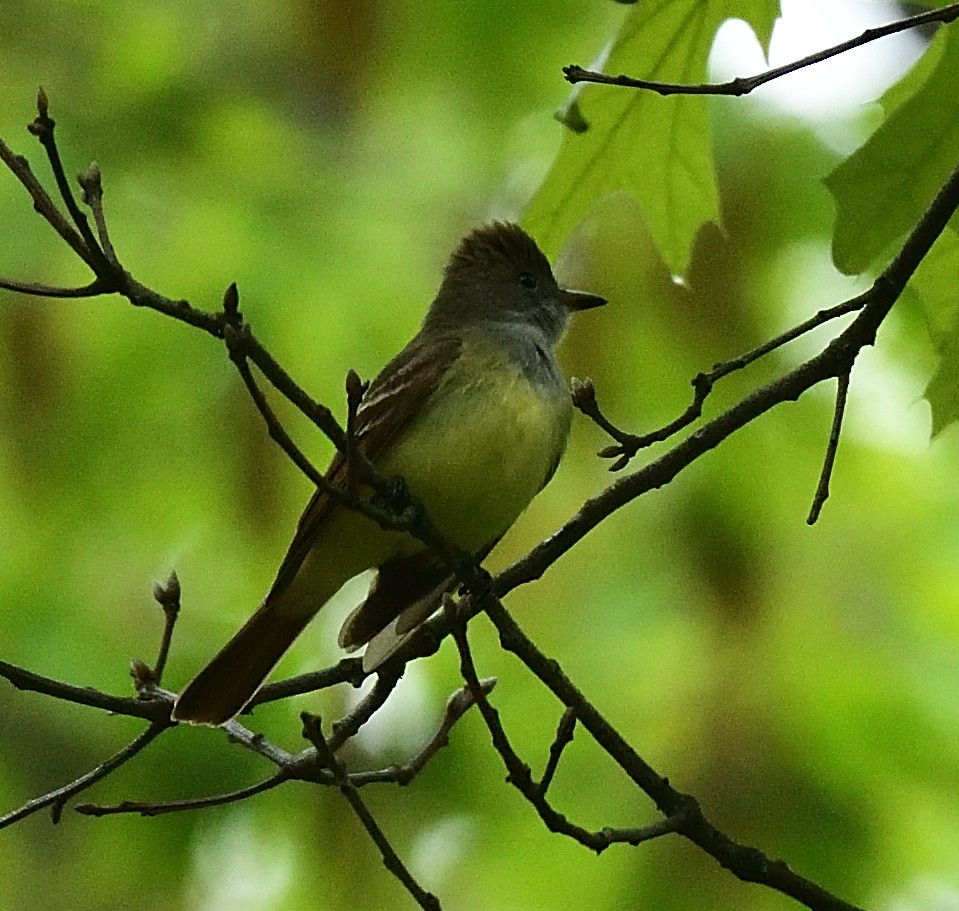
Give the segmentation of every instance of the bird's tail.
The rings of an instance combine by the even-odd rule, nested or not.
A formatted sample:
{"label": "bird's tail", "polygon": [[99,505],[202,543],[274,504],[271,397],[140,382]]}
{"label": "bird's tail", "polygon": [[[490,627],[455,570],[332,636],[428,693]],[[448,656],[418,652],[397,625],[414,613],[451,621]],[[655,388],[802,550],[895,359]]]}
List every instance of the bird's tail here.
{"label": "bird's tail", "polygon": [[278,610],[281,603],[268,598],[237,633],[186,687],[176,700],[172,715],[173,720],[197,724],[220,725],[236,716],[253,697],[260,686],[312,617],[313,613]]}

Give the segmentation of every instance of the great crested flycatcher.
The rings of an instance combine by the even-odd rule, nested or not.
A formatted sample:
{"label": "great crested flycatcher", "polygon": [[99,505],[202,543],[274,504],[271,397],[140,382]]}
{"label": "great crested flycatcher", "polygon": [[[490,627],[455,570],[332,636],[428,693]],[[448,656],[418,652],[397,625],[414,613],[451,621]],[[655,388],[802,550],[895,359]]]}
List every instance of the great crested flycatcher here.
{"label": "great crested flycatcher", "polygon": [[[482,560],[551,477],[564,451],[572,417],[571,397],[553,351],[566,329],[569,313],[605,304],[600,296],[559,288],[544,253],[516,224],[492,223],[465,236],[450,258],[439,290],[418,333],[372,382],[356,414],[355,443],[384,476],[400,476],[445,540]],[[371,519],[336,503],[320,488],[308,503],[273,586],[256,612],[178,697],[172,715],[177,720],[218,726],[239,713],[306,625],[345,582],[371,567],[378,573],[367,599],[347,618],[339,634],[339,645],[350,652],[368,643],[363,666],[371,670],[395,652],[410,631],[429,616],[453,581],[449,569],[417,539],[404,532],[384,530]],[[333,485],[347,485],[347,464],[342,454],[336,454],[325,476]],[[372,495],[359,484],[360,495]]]}

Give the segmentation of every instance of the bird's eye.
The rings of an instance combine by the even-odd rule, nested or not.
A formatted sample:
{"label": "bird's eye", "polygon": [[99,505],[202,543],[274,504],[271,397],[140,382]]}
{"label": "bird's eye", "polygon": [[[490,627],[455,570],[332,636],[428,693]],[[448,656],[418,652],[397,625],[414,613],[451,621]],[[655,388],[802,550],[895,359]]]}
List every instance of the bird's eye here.
{"label": "bird's eye", "polygon": [[518,282],[525,288],[531,290],[536,288],[538,284],[537,278],[533,275],[527,272],[519,274]]}

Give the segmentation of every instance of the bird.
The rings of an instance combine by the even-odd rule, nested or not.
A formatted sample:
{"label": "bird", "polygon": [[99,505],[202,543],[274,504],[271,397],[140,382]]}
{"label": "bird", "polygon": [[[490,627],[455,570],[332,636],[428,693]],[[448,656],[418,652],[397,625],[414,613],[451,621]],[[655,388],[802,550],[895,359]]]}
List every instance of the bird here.
{"label": "bird", "polygon": [[[572,313],[606,304],[602,296],[560,287],[543,252],[524,229],[512,222],[493,222],[473,230],[461,240],[446,263],[439,289],[417,333],[369,384],[356,411],[352,441],[382,476],[399,477],[445,541],[481,561],[553,476],[566,447],[573,411],[570,394],[555,353]],[[339,633],[338,645],[349,653],[366,645],[362,667],[370,672],[392,656],[416,627],[433,613],[455,581],[450,568],[431,549],[405,531],[384,530],[374,520],[340,503],[319,486],[305,509],[272,586],[256,611],[176,698],[172,714],[174,721],[217,726],[230,720],[245,708],[271,671],[314,616],[348,580],[372,568],[377,573],[366,599],[348,616]],[[374,491],[349,475],[349,461],[343,452],[335,453],[324,477],[329,484],[372,500]]]}

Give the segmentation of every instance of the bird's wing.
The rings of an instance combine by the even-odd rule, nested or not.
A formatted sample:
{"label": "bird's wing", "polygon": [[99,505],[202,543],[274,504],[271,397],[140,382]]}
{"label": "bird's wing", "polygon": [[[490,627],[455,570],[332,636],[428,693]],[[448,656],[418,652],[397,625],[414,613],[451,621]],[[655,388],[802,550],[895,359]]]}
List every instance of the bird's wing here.
{"label": "bird's wing", "polygon": [[[365,394],[356,415],[355,440],[358,449],[374,463],[379,459],[398,433],[419,410],[423,403],[432,393],[447,370],[460,354],[462,341],[452,334],[431,338],[429,345],[409,344],[378,373]],[[311,498],[299,521],[295,535],[281,566],[267,600],[277,596],[289,585],[309,551],[316,532],[336,503],[324,489],[318,488]],[[326,479],[337,488],[345,488],[347,481],[347,464],[344,454],[337,452],[326,473]]]}
{"label": "bird's wing", "polygon": [[[429,552],[389,561],[379,568],[377,578],[366,600],[353,611],[344,623],[339,636],[339,645],[351,652],[362,645],[367,645],[363,658],[363,669],[368,672],[376,669],[400,650],[420,625],[441,606],[443,595],[452,588],[455,576]],[[497,538],[473,556],[480,564],[501,539]]]}

